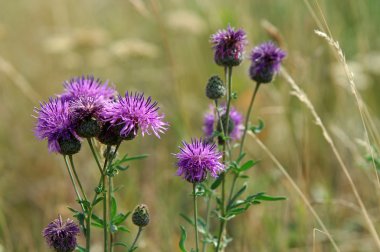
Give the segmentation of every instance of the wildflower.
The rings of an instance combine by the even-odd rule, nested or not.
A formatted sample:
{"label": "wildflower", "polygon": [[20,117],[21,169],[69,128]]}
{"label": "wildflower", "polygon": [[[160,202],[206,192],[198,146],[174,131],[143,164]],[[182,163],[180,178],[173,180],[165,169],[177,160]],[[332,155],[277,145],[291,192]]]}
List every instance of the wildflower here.
{"label": "wildflower", "polygon": [[216,76],[212,76],[208,81],[206,88],[206,96],[211,99],[214,100],[216,100],[221,98],[226,95],[226,90],[223,84],[223,82],[220,78],[219,76],[215,75]]}
{"label": "wildflower", "polygon": [[[241,137],[244,129],[243,122],[243,115],[239,112],[231,105],[229,113],[229,123],[227,131],[231,140],[239,140]],[[221,131],[221,126],[217,115],[213,106],[210,107],[209,111],[205,114],[204,118],[203,129],[205,137],[208,139],[214,138],[213,137],[215,126],[220,133]],[[226,122],[227,121],[226,112],[226,105],[222,105],[219,109],[220,109],[219,113],[221,117],[224,131],[227,127]]]}
{"label": "wildflower", "polygon": [[35,128],[35,135],[41,140],[47,137],[48,143],[48,147],[49,151],[54,152],[60,153],[64,155],[71,155],[76,153],[80,151],[81,144],[79,140],[74,131],[69,110],[69,102],[65,100],[58,98],[50,98],[48,102],[42,102],[40,105],[40,109],[36,108],[34,109],[37,114],[37,122]]}
{"label": "wildflower", "polygon": [[192,139],[190,144],[183,141],[183,145],[184,146],[180,147],[180,152],[175,155],[177,159],[177,164],[178,168],[177,175],[182,177],[191,183],[196,183],[201,182],[205,180],[207,176],[208,171],[212,177],[217,177],[219,173],[224,170],[224,165],[218,161],[223,155],[217,150],[216,145],[212,143],[208,143],[203,140]]}
{"label": "wildflower", "polygon": [[76,237],[80,232],[78,225],[73,222],[73,221],[69,219],[65,222],[62,221],[62,218],[59,214],[59,217],[50,223],[48,225],[43,231],[43,235],[45,238],[48,245],[53,248],[58,252],[69,252],[74,251],[77,245],[77,241]]}
{"label": "wildflower", "polygon": [[100,133],[101,127],[99,118],[102,110],[106,102],[108,102],[115,97],[116,91],[112,88],[107,86],[107,84],[103,84],[99,79],[96,79],[92,76],[85,77],[84,76],[76,78],[64,83],[65,91],[60,97],[69,101],[70,103],[70,111],[72,114],[72,119],[76,132],[79,136],[88,138],[97,136]]}
{"label": "wildflower", "polygon": [[164,133],[167,129],[168,124],[163,121],[164,115],[158,113],[157,102],[152,102],[151,96],[145,99],[143,93],[136,92],[135,94],[127,92],[124,97],[119,96],[115,102],[110,102],[105,108],[102,114],[103,120],[109,125],[108,127],[116,132],[118,131],[121,138],[126,140],[130,140],[134,138],[140,129],[143,136],[146,134],[150,135],[152,131],[159,139],[161,133]]}
{"label": "wildflower", "polygon": [[141,227],[147,226],[149,223],[150,219],[148,207],[144,204],[137,205],[132,215],[132,221],[136,226]]}
{"label": "wildflower", "polygon": [[214,59],[217,64],[223,66],[230,67],[239,65],[242,62],[244,54],[244,48],[247,43],[246,38],[246,33],[241,29],[235,29],[228,25],[227,29],[220,30],[211,36],[211,43],[213,44],[214,54]]}
{"label": "wildflower", "polygon": [[286,53],[279,48],[272,42],[266,42],[254,48],[251,53],[251,60],[252,62],[250,67],[249,72],[251,79],[259,83],[268,83],[272,81],[274,75],[279,71],[280,65],[282,61],[285,57]]}
{"label": "wildflower", "polygon": [[74,78],[69,81],[64,81],[64,86],[65,90],[61,96],[62,98],[70,100],[74,100],[80,97],[91,97],[95,99],[99,99],[99,101],[113,99],[116,93],[115,89],[109,87],[107,81],[104,85],[99,79],[95,79],[93,76],[81,77]]}

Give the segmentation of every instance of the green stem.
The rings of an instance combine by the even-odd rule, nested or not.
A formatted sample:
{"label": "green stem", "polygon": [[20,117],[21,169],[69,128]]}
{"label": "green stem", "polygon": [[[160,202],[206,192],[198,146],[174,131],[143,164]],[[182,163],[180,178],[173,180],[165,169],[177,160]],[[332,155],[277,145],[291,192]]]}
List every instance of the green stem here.
{"label": "green stem", "polygon": [[80,188],[80,189],[85,201],[87,201],[87,199],[86,195],[79,178],[77,173],[75,167],[73,160],[72,155],[69,155],[69,158],[71,166],[72,169],[75,177]]}
{"label": "green stem", "polygon": [[256,95],[259,89],[261,83],[257,82],[253,93],[251,99],[247,114],[246,113],[245,125],[242,138],[241,141],[239,153],[239,157],[242,153],[244,144],[247,131],[248,131],[248,127],[250,116],[253,106],[254,101],[256,97]]}
{"label": "green stem", "polygon": [[112,247],[113,241],[112,222],[112,214],[111,210],[112,204],[112,198],[113,192],[112,194],[113,186],[113,179],[110,175],[108,178],[108,204],[110,209],[109,212],[109,229],[110,247],[110,252],[114,251],[113,250],[113,245]]}
{"label": "green stem", "polygon": [[[251,113],[256,96],[257,93],[261,84],[262,83],[257,82],[254,90],[252,94],[251,100],[249,106],[246,116],[245,120],[245,124],[243,133],[240,145],[239,153],[239,157],[242,155],[246,134],[248,130],[248,126],[250,118]],[[229,198],[229,202],[233,196],[234,189],[236,182],[237,179],[239,175],[239,173],[235,173],[234,176],[230,191]]]}
{"label": "green stem", "polygon": [[66,166],[68,172],[73,186],[76,193],[77,197],[80,202],[80,204],[82,208],[83,212],[84,211],[84,207],[82,203],[82,199],[80,195],[77,187],[75,181],[74,183],[74,179],[71,171],[70,168],[69,164],[67,160],[66,155],[64,155],[64,159]]}
{"label": "green stem", "polygon": [[193,183],[193,198],[194,212],[194,216],[195,232],[196,250],[196,252],[199,252],[198,237],[198,221],[197,204],[196,187],[196,183]]}
{"label": "green stem", "polygon": [[[207,199],[207,203],[206,218],[205,231],[206,229],[206,236],[208,236],[209,232],[209,225],[211,209],[211,196],[213,195],[209,195]],[[207,243],[206,239],[203,240],[202,252],[204,252],[206,251]]]}
{"label": "green stem", "polygon": [[133,251],[134,248],[141,233],[143,229],[142,227],[139,227],[138,232],[129,250],[127,251],[129,252]]}
{"label": "green stem", "polygon": [[104,252],[107,252],[108,250],[108,234],[107,215],[107,192],[105,188],[106,188],[106,175],[105,177],[107,166],[109,153],[111,148],[109,147],[111,146],[107,146],[106,152],[106,156],[104,164],[102,179],[103,191],[103,228],[104,248]]}
{"label": "green stem", "polygon": [[[227,127],[224,131],[225,136],[228,136],[229,115],[230,111],[231,102],[232,90],[232,68],[230,65],[229,67],[225,67],[226,80],[227,84],[227,94],[226,119],[226,123]],[[225,216],[225,173],[223,173],[219,176],[223,176],[222,179],[222,186],[221,205],[221,216],[224,218]],[[223,219],[221,221],[220,219],[220,224],[217,244],[216,251],[219,251],[223,234],[224,233],[226,221]],[[229,140],[229,138],[227,138],[223,145],[223,164],[226,165],[226,144]]]}
{"label": "green stem", "polygon": [[101,174],[103,174],[102,172],[102,168],[97,155],[95,151],[94,146],[93,146],[91,138],[87,138],[88,143],[94,158],[97,164],[99,170]]}

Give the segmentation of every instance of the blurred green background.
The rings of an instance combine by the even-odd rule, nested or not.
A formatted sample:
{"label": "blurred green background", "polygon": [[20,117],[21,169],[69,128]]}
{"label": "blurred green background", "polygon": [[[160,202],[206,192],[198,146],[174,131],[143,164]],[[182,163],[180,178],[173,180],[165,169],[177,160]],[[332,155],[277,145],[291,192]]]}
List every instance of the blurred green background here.
{"label": "blurred green background", "polygon": [[[314,33],[322,19],[316,1],[310,1],[310,7],[316,15],[315,19],[305,1],[285,0],[190,1],[178,0],[119,0],[111,1],[89,0],[22,0],[14,1],[0,0],[0,251],[49,251],[41,235],[42,229],[60,212],[64,218],[72,217],[66,206],[75,206],[74,195],[61,156],[48,153],[46,142],[37,140],[34,136],[33,108],[48,97],[62,92],[62,81],[84,74],[92,74],[104,80],[110,80],[122,94],[127,90],[140,90],[158,101],[171,127],[160,141],[154,137],[140,137],[121,146],[121,153],[139,154],[148,152],[149,158],[134,163],[127,173],[118,176],[116,183],[122,183],[124,187],[117,195],[122,210],[132,210],[138,203],[146,203],[150,208],[152,219],[140,242],[140,251],[178,251],[179,225],[184,225],[189,233],[187,248],[193,243],[193,232],[178,213],[191,214],[191,185],[176,176],[173,156],[181,140],[202,135],[202,120],[209,103],[204,94],[205,83],[212,74],[223,74],[223,69],[214,64],[209,38],[212,33],[228,24],[246,29],[250,43],[247,51],[257,44],[274,37],[289,54],[284,64],[296,81],[309,96],[333,137],[351,173],[375,225],[380,231],[379,216],[379,194],[373,170],[366,160],[365,136],[355,100],[350,91],[343,69],[328,44]],[[285,167],[310,200],[343,251],[376,251],[375,246],[357,206],[351,190],[332,152],[306,108],[293,96],[287,83],[279,75],[273,84],[263,86],[255,103],[253,121],[262,118],[266,123],[266,128],[259,136]],[[249,193],[265,191],[269,194],[287,196],[289,200],[253,206],[246,214],[232,220],[229,232],[234,238],[227,251],[329,251],[333,250],[325,235],[317,232],[313,239],[314,228],[320,228],[294,190],[272,162],[250,137],[245,145],[251,158],[260,159],[260,164],[250,171]],[[351,69],[354,73],[357,86],[372,115],[373,121],[378,128],[380,65],[380,0],[319,0],[319,5],[334,36],[340,43]],[[234,71],[233,84],[240,97],[233,105],[245,113],[253,86],[247,74],[249,64],[248,60]],[[97,181],[97,169],[85,144],[82,152],[75,156],[80,176],[85,182],[88,192],[92,191]],[[136,230],[128,220],[132,233],[120,238],[129,241],[133,238]],[[268,22],[277,27],[279,33],[268,33]],[[102,245],[94,236],[94,251],[100,251]]]}

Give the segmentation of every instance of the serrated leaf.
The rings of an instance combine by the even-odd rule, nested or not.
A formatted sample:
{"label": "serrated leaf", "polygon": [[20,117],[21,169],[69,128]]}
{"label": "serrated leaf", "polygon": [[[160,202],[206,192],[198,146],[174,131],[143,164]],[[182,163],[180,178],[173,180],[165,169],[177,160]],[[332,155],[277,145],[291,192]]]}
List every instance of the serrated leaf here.
{"label": "serrated leaf", "polygon": [[181,252],[187,252],[186,248],[185,247],[185,243],[187,236],[186,230],[185,230],[183,226],[180,226],[181,230],[181,237],[179,243],[179,247],[181,250]]}

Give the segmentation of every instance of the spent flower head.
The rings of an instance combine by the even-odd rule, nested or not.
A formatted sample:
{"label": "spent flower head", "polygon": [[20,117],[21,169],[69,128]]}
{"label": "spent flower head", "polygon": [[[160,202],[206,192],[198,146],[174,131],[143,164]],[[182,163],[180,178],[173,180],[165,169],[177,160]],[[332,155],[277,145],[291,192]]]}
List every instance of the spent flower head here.
{"label": "spent flower head", "polygon": [[77,245],[77,241],[76,237],[80,232],[79,226],[69,219],[65,222],[63,221],[61,216],[59,214],[59,217],[51,222],[43,231],[43,236],[45,237],[47,244],[57,252],[69,252],[74,251]]}
{"label": "spent flower head", "polygon": [[158,109],[157,102],[152,102],[151,97],[145,98],[143,93],[132,93],[126,92],[125,97],[119,96],[117,100],[113,102],[109,102],[105,108],[102,114],[103,121],[109,123],[109,127],[118,128],[120,136],[125,139],[133,139],[137,134],[140,129],[143,136],[146,134],[150,135],[152,133],[158,137],[167,130],[168,124],[163,121],[164,115],[158,113]]}
{"label": "spent flower head", "polygon": [[266,42],[256,47],[252,50],[250,58],[251,58],[251,64],[249,72],[251,79],[259,83],[267,83],[271,82],[274,76],[279,70],[281,62],[285,58],[286,54],[284,51],[279,48],[272,42]]}
{"label": "spent flower head", "polygon": [[[243,115],[232,106],[231,105],[229,113],[229,125],[228,129],[230,138],[235,141],[240,139],[242,135],[244,130],[243,119]],[[219,132],[221,129],[219,119],[214,106],[210,105],[208,111],[204,114],[203,129],[204,135],[206,139],[212,139],[214,132],[217,129]],[[223,127],[226,126],[223,119],[226,118],[226,106],[224,103],[219,109],[219,113],[222,118]]]}
{"label": "spent flower head", "polygon": [[182,177],[191,183],[198,183],[204,181],[207,177],[208,172],[212,177],[216,177],[224,170],[224,166],[219,160],[221,159],[222,155],[217,149],[216,145],[213,143],[209,143],[201,139],[192,139],[190,143],[183,141],[183,146],[178,148],[180,148],[180,152],[175,155],[177,159],[177,175]]}
{"label": "spent flower head", "polygon": [[44,102],[40,103],[40,108],[35,108],[35,113],[37,113],[37,120],[35,128],[35,135],[41,140],[46,138],[48,141],[48,147],[49,151],[54,152],[60,153],[64,155],[71,155],[77,153],[80,149],[80,143],[74,131],[74,127],[72,123],[71,116],[69,110],[69,101],[59,98],[50,98],[48,102]]}
{"label": "spent flower head", "polygon": [[244,56],[244,50],[247,43],[245,30],[239,29],[236,30],[229,25],[228,25],[227,29],[218,30],[215,34],[211,35],[211,43],[213,44],[214,54],[214,59],[217,65],[230,67],[239,65],[242,61]]}

